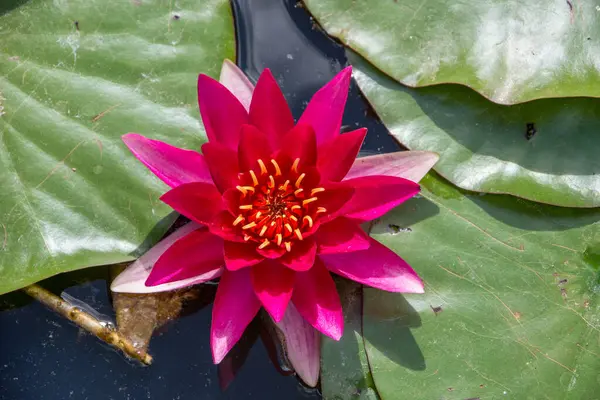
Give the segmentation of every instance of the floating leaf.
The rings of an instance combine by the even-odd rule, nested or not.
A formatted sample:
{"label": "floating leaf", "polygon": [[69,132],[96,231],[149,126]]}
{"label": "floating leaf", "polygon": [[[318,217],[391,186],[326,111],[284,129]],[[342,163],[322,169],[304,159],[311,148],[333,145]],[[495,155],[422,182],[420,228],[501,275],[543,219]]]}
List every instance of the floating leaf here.
{"label": "floating leaf", "polygon": [[162,2],[103,0],[73,0],[67,1],[32,0],[3,3],[0,7],[0,166],[0,184],[3,190],[0,200],[0,294],[62,272],[90,266],[131,260],[161,237],[173,219],[158,197],[167,188],[131,155],[120,139],[121,134],[133,131],[185,148],[198,148],[205,139],[197,110],[196,77],[201,71],[217,78],[223,59],[234,57],[233,23],[229,4],[226,0]]}
{"label": "floating leaf", "polygon": [[[396,251],[418,271],[426,284],[424,295],[400,295],[365,288],[363,330],[366,350],[376,388],[382,399],[413,398],[550,398],[573,399],[593,398],[597,396],[600,364],[600,333],[599,272],[589,260],[590,249],[596,248],[600,242],[600,210],[579,210],[547,206],[505,196],[464,193],[437,178],[430,176],[421,182],[425,188],[421,197],[410,200],[382,219],[371,231],[374,237]],[[410,229],[410,231],[390,232],[390,224]]]}
{"label": "floating leaf", "polygon": [[328,33],[367,58],[383,72],[408,86],[420,86],[451,82],[458,83],[471,87],[497,103],[509,104],[550,97],[597,96],[600,91],[600,38],[598,34],[600,24],[598,3],[592,0],[549,1],[539,0],[516,2],[505,0],[488,0],[473,2],[451,2],[443,0],[420,1],[402,0],[372,2],[349,0],[305,0],[308,9]]}
{"label": "floating leaf", "polygon": [[463,189],[485,192],[505,193],[544,203],[573,207],[600,207],[600,142],[598,134],[600,130],[600,100],[587,98],[569,99],[546,99],[509,107],[493,104],[467,88],[456,85],[445,85],[416,89],[407,88],[384,76],[355,54],[349,54],[350,59],[355,68],[354,76],[360,88],[390,131],[402,144],[413,150],[426,150],[440,153],[440,158],[433,169]]}

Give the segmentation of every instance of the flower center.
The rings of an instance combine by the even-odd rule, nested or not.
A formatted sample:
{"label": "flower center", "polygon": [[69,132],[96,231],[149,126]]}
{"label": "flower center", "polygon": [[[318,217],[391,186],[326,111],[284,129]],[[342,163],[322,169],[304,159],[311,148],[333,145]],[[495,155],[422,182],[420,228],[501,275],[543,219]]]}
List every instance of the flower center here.
{"label": "flower center", "polygon": [[[326,190],[321,187],[315,187],[307,173],[299,171],[300,158],[297,158],[288,170],[282,171],[276,159],[271,159],[268,164],[259,159],[257,172],[251,169],[247,173],[239,175],[240,185],[235,187],[241,192],[239,209],[240,213],[232,224],[241,228],[244,236],[244,240],[257,242],[259,250],[271,246],[283,247],[289,252],[294,242],[303,240],[305,234],[311,230],[319,215],[328,211],[323,207],[318,206],[319,194]],[[243,186],[244,181],[249,184]]]}

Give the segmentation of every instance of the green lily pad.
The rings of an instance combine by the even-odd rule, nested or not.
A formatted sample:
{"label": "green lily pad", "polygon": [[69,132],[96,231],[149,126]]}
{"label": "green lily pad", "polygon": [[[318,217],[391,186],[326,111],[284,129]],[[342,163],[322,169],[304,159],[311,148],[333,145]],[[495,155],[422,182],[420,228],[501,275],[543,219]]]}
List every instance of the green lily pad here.
{"label": "green lily pad", "polygon": [[73,0],[65,1],[31,0],[3,2],[0,8],[0,184],[3,189],[0,198],[0,295],[58,273],[90,266],[131,260],[163,234],[172,220],[170,209],[157,199],[167,188],[133,157],[119,139],[122,134],[132,131],[182,147],[197,148],[206,140],[197,109],[196,80],[200,71],[217,77],[223,60],[234,56],[234,33],[230,6],[226,0],[205,1]]}
{"label": "green lily pad", "polygon": [[408,88],[386,77],[355,54],[348,55],[355,68],[354,77],[360,88],[390,131],[402,144],[412,150],[425,150],[439,152],[440,158],[434,169],[457,186],[469,190],[494,193],[506,193],[539,202],[569,207],[600,207],[600,99],[583,98],[569,99],[545,99],[508,107],[492,103],[467,88],[457,85],[444,85],[416,89]]}
{"label": "green lily pad", "polygon": [[600,35],[600,7],[596,1],[590,0],[516,2],[508,0],[487,0],[472,2],[390,0],[374,2],[349,0],[304,0],[308,9],[327,32],[368,59],[382,71],[408,86],[422,86],[452,82],[469,86],[495,102],[503,104],[512,104],[540,98],[584,96],[598,96],[600,92]]}
{"label": "green lily pad", "polygon": [[[590,399],[598,396],[600,361],[600,272],[588,259],[590,250],[600,243],[600,210],[579,210],[547,206],[505,196],[464,193],[437,178],[429,176],[423,183],[422,196],[411,200],[383,218],[372,230],[373,236],[400,254],[418,271],[425,283],[425,295],[401,295],[365,288],[363,330],[366,350],[376,388],[382,399],[418,398],[437,399],[479,398],[484,399]],[[389,229],[398,226],[406,229]]]}

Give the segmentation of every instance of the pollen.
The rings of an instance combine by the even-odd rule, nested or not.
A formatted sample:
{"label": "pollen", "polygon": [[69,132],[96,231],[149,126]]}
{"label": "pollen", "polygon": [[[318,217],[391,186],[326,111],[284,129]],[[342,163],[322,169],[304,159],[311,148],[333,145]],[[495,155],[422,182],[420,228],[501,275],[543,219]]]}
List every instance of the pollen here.
{"label": "pollen", "polygon": [[241,215],[239,215],[233,222],[233,226],[235,226],[242,222],[245,218]]}
{"label": "pollen", "polygon": [[257,160],[257,161],[259,165],[261,172],[262,175],[266,174],[268,172],[265,163],[260,159]]}
{"label": "pollen", "polygon": [[251,204],[247,205],[240,205],[239,208],[241,210],[251,210],[253,207],[253,205]]}
{"label": "pollen", "polygon": [[281,170],[278,164],[275,159],[272,159],[270,160],[274,167],[276,172],[275,174],[276,176],[280,176],[282,175]]}
{"label": "pollen", "polygon": [[310,227],[308,228],[312,228],[314,223],[312,217],[308,216],[310,215],[305,215],[303,218],[303,222],[307,224]]}
{"label": "pollen", "polygon": [[300,230],[301,229],[295,229],[294,232],[295,234],[299,240],[303,240],[302,233]]}
{"label": "pollen", "polygon": [[271,242],[267,239],[265,239],[258,247],[259,249],[263,249],[269,245],[270,243]]}
{"label": "pollen", "polygon": [[304,200],[303,199],[302,205],[305,206],[310,203],[318,200],[318,198],[316,197],[311,197],[311,198]]}
{"label": "pollen", "polygon": [[255,187],[258,186],[259,183],[255,174],[253,170],[249,170],[249,173],[252,179],[253,183],[253,184]]}
{"label": "pollen", "polygon": [[303,208],[299,205],[295,205],[291,207],[292,212],[293,211],[297,210],[301,210]]}
{"label": "pollen", "polygon": [[244,197],[247,195],[247,191],[244,187],[238,186],[236,186],[236,189],[240,191]]}
{"label": "pollen", "polygon": [[318,214],[327,212],[326,208],[322,207],[318,207],[316,213]]}
{"label": "pollen", "polygon": [[285,242],[285,247],[287,252],[290,252],[291,250],[291,242]]}
{"label": "pollen", "polygon": [[311,196],[313,196],[317,193],[326,191],[325,190],[325,188],[320,187],[318,188],[313,188],[311,191]]}
{"label": "pollen", "polygon": [[261,236],[265,236],[264,235],[267,230],[268,229],[266,225],[262,227],[260,232],[259,235],[259,236],[263,237]]}
{"label": "pollen", "polygon": [[288,190],[287,189],[288,184],[289,186],[290,181],[288,180],[286,180],[282,186],[279,188],[284,191]]}
{"label": "pollen", "polygon": [[279,233],[277,234],[276,235],[277,245],[280,246],[281,246],[282,243],[283,235]]}
{"label": "pollen", "polygon": [[294,190],[294,195],[297,196],[304,191],[302,190],[304,189],[301,188],[297,189],[295,192]]}
{"label": "pollen", "polygon": [[293,230],[292,226],[288,223],[287,223],[284,225],[287,230],[291,233],[293,232]]}
{"label": "pollen", "polygon": [[268,184],[269,188],[273,188],[275,187],[275,183],[274,178],[272,175],[269,175],[269,182]]}
{"label": "pollen", "polygon": [[292,167],[291,168],[292,171],[297,173],[298,171],[298,167],[300,160],[300,158],[296,158],[293,163]]}
{"label": "pollen", "polygon": [[256,222],[250,222],[250,223],[243,226],[242,228],[243,230],[247,230],[252,228],[256,226],[257,225]]}
{"label": "pollen", "polygon": [[295,183],[295,187],[298,188],[300,188],[301,183],[304,178],[305,178],[306,174],[304,173],[302,173],[297,179]]}

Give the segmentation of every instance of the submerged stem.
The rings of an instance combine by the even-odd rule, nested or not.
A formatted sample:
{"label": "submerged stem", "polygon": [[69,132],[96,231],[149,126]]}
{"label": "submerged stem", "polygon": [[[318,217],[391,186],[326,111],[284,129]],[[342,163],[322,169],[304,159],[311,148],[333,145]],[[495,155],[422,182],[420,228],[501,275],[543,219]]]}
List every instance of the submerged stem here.
{"label": "submerged stem", "polygon": [[145,352],[138,349],[126,338],[112,328],[101,323],[98,319],[36,284],[23,288],[23,291],[43,304],[76,324],[80,327],[93,334],[106,343],[120,350],[128,356],[148,365],[152,364],[152,356]]}

